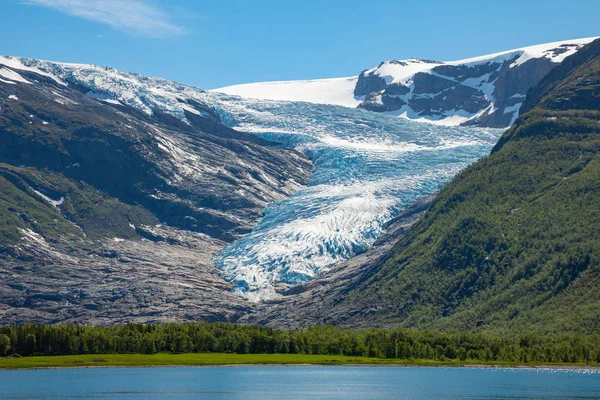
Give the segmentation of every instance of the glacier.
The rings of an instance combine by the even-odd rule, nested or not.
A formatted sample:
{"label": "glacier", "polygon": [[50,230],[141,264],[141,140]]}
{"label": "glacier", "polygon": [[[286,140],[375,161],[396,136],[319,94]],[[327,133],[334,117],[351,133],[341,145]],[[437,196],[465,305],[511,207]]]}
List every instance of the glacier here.
{"label": "glacier", "polygon": [[233,96],[217,96],[214,105],[228,125],[303,152],[313,160],[314,168],[308,187],[302,189],[287,199],[270,204],[254,230],[222,251],[214,260],[224,276],[236,285],[235,291],[253,301],[277,298],[278,292],[291,285],[300,284],[328,271],[334,265],[367,250],[384,231],[387,223],[418,198],[433,193],[466,166],[490,151],[503,131],[498,129],[442,126],[412,121],[359,109],[312,103],[243,99]]}
{"label": "glacier", "polygon": [[[463,168],[490,151],[503,130],[488,128],[445,126],[407,120],[392,115],[336,105],[244,98],[232,95],[207,91],[175,82],[93,65],[57,63],[32,59],[2,57],[3,64],[19,70],[31,70],[49,77],[61,84],[76,84],[85,89],[88,96],[118,107],[129,106],[149,115],[159,109],[187,123],[186,115],[204,113],[204,106],[219,114],[224,123],[234,128],[295,149],[309,156],[313,162],[313,170],[308,186],[302,188],[289,198],[271,203],[266,207],[263,217],[252,231],[226,248],[213,259],[224,277],[235,284],[234,291],[253,301],[276,298],[280,292],[291,285],[300,284],[328,271],[331,267],[368,249],[384,231],[387,223],[418,198],[435,192]],[[173,161],[178,168],[195,173],[189,166],[194,155],[185,153],[191,149],[178,147]]]}

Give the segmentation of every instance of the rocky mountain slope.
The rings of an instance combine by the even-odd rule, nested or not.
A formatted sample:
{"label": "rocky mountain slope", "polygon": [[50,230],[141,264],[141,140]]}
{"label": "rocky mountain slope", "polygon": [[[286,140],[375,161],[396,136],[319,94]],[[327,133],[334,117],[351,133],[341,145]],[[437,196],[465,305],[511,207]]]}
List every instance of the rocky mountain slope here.
{"label": "rocky mountain slope", "polygon": [[268,306],[245,320],[277,326],[294,327],[323,323],[357,327],[402,325],[425,328],[447,328],[550,332],[554,331],[597,332],[600,327],[600,299],[597,288],[600,283],[600,252],[597,231],[599,225],[600,139],[600,39],[570,56],[528,92],[524,109],[528,111],[502,137],[489,156],[467,168],[437,195],[423,216],[409,229],[395,232],[399,239],[390,250],[374,248],[348,269],[340,265],[331,275],[294,289],[294,295]]}
{"label": "rocky mountain slope", "polygon": [[485,127],[508,127],[516,120],[527,91],[564,59],[594,39],[588,38],[527,47],[479,57],[451,62],[442,62],[418,59],[384,61],[377,67],[361,72],[358,77],[304,81],[272,82],[238,85],[215,90],[221,92],[254,98],[335,104],[366,109],[371,111],[391,113],[412,120],[421,120],[446,125],[473,125]]}
{"label": "rocky mountain slope", "polygon": [[[284,200],[271,203],[253,230],[231,244],[215,258],[215,263],[227,280],[233,282],[238,293],[256,300],[273,297],[288,287],[311,279],[331,267],[369,248],[381,233],[387,223],[417,198],[431,193],[460,170],[491,149],[502,132],[493,129],[448,127],[423,124],[361,109],[311,103],[255,100],[209,92],[168,80],[84,64],[68,64],[26,59],[18,59],[24,66],[34,68],[56,78],[86,88],[86,96],[135,110],[143,115],[154,116],[157,109],[164,118],[173,118],[187,125],[194,116],[193,111],[211,113],[242,135],[257,141],[277,142],[306,154],[314,163],[308,186]],[[254,176],[250,175],[233,181],[232,189]],[[195,150],[191,148],[187,151],[187,157],[193,159]],[[215,190],[206,185],[205,190]],[[263,192],[269,194],[268,187]]]}
{"label": "rocky mountain slope", "polygon": [[[243,319],[278,324],[284,316],[291,327],[300,323],[294,311],[306,321],[357,324],[387,324],[379,305],[373,309],[371,293],[356,301],[358,290],[369,292],[376,283],[367,283],[367,271],[375,271],[390,255],[399,235],[408,238],[423,207],[407,207],[417,199],[435,192],[459,171],[489,151],[502,133],[498,129],[431,125],[399,118],[392,113],[376,113],[363,109],[311,103],[247,99],[203,90],[166,80],[103,67],[7,57],[0,60],[0,316],[8,322],[143,322],[196,319],[234,321],[258,308],[238,295],[259,301],[285,295],[280,306]],[[328,93],[331,98],[354,90],[347,79],[292,85],[300,93],[309,86]],[[519,53],[519,59],[538,54],[531,50]],[[329,313],[331,295],[339,306]],[[564,98],[589,98],[584,90],[579,97],[565,94]],[[372,319],[355,319],[356,315],[374,315]],[[393,324],[399,317],[386,311]],[[305,286],[295,286],[327,274]],[[550,99],[542,89],[537,95]]]}
{"label": "rocky mountain slope", "polygon": [[[10,321],[26,321],[35,315],[36,321],[150,321],[194,318],[234,320],[254,306],[236,295],[258,300],[273,297],[370,248],[390,221],[415,200],[434,191],[460,170],[491,149],[501,132],[495,130],[426,125],[360,109],[310,103],[252,100],[210,92],[170,81],[93,65],[57,63],[24,58],[2,58],[2,141],[0,155],[7,181],[6,210],[0,219],[6,282],[0,295]],[[171,302],[196,306],[166,307]],[[27,199],[23,207],[14,207],[22,197]]]}
{"label": "rocky mountain slope", "polygon": [[[210,261],[213,255],[231,241],[250,231],[268,203],[285,198],[307,183],[312,166],[307,158],[294,150],[276,148],[274,143],[228,128],[210,106],[169,95],[169,108],[151,101],[128,104],[96,90],[99,79],[111,77],[109,69],[94,78],[94,84],[76,76],[82,71],[81,66],[52,64],[38,61],[3,57],[0,61],[0,276],[0,318],[3,323],[28,321],[45,322],[110,319],[115,322],[126,317],[130,320],[201,319],[230,320],[249,307],[243,300],[231,294],[231,285],[222,279]],[[122,78],[117,85],[133,83]]]}

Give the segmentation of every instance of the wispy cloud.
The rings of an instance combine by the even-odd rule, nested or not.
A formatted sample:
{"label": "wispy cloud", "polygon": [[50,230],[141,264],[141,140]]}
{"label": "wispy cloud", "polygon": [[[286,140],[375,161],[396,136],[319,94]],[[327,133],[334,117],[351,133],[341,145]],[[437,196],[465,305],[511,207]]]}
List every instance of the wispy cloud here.
{"label": "wispy cloud", "polygon": [[185,33],[183,28],[171,22],[167,13],[162,10],[137,0],[22,0],[23,4],[47,7],[71,15],[106,24],[118,29],[141,36],[160,38],[176,36]]}

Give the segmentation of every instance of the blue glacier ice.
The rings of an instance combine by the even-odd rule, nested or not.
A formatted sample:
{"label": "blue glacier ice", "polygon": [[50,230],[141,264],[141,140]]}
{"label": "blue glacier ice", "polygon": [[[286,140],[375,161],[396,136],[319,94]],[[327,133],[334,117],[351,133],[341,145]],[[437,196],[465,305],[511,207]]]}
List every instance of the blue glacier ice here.
{"label": "blue glacier ice", "polygon": [[502,131],[497,129],[440,126],[352,108],[306,103],[243,99],[222,95],[213,104],[228,125],[303,152],[313,160],[314,168],[309,184],[291,197],[268,206],[263,217],[253,231],[225,249],[214,260],[226,278],[235,283],[237,292],[254,301],[276,297],[276,288],[282,284],[294,285],[305,282],[327,271],[334,265],[367,250],[382,233],[387,223],[418,198],[434,192],[466,166],[487,153],[496,142]]}

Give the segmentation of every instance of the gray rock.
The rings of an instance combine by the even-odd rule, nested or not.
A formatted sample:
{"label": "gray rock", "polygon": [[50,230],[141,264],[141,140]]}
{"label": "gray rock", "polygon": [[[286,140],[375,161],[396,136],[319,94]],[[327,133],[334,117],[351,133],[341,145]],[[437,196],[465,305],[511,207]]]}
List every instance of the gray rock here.
{"label": "gray rock", "polygon": [[361,72],[358,79],[357,84],[354,91],[354,96],[357,97],[366,96],[372,94],[372,93],[381,91],[385,89],[387,85],[384,79],[378,76],[369,73],[366,70]]}
{"label": "gray rock", "polygon": [[[231,292],[231,285],[218,276],[218,270],[210,264],[212,255],[224,247],[225,243],[200,234],[169,227],[145,227],[164,239],[162,241],[136,240],[89,242],[77,249],[68,244],[41,247],[33,241],[24,240],[13,250],[19,253],[19,258],[0,253],[0,321],[4,324],[38,323],[43,324],[66,322],[93,324],[114,324],[136,322],[146,323],[178,321],[234,321],[252,310],[253,305]],[[180,244],[169,244],[168,238],[175,238]]]}
{"label": "gray rock", "polygon": [[[439,64],[424,72],[418,72],[407,78],[407,83],[392,82],[391,79],[380,76],[378,70],[384,66],[387,72],[396,65],[405,66],[411,63],[423,63],[424,60],[385,61],[376,68],[363,71],[359,76],[355,91],[355,97],[362,100],[358,107],[376,112],[390,112],[402,109],[407,112],[411,118],[428,118],[434,120],[454,115],[469,116],[464,125],[471,125],[502,128],[511,125],[518,115],[519,109],[527,91],[558,64],[547,57],[533,58],[518,65],[514,63],[522,54],[515,50],[514,56],[507,59],[500,59],[492,57],[488,61],[482,60],[461,65],[444,64],[425,60],[426,63]],[[545,52],[546,56],[553,57],[578,48],[582,45],[565,43]]]}

